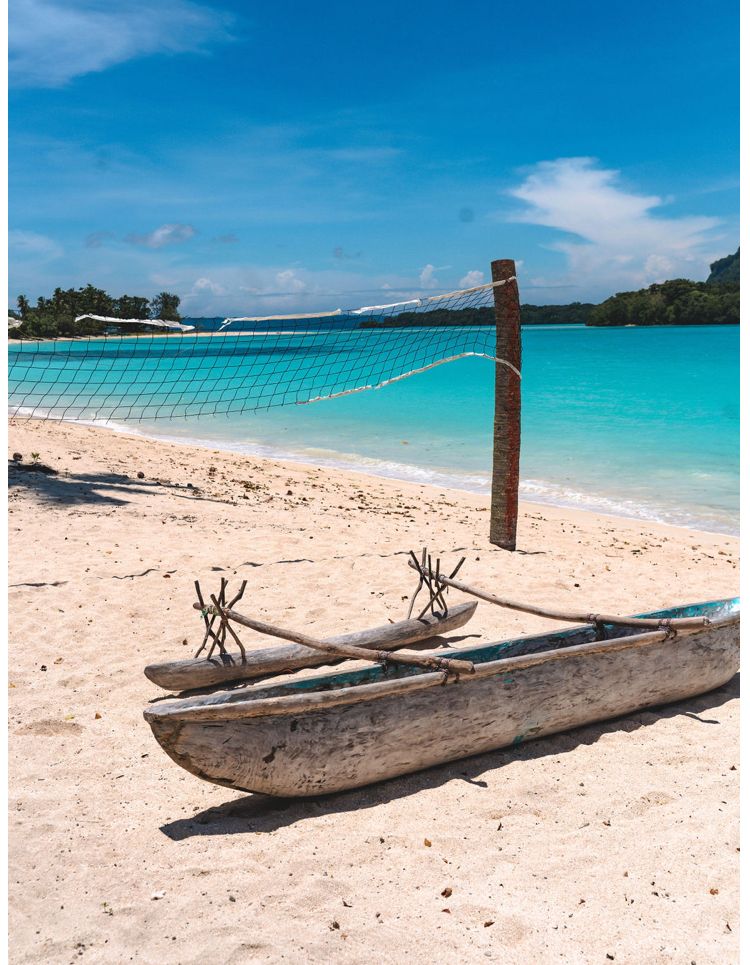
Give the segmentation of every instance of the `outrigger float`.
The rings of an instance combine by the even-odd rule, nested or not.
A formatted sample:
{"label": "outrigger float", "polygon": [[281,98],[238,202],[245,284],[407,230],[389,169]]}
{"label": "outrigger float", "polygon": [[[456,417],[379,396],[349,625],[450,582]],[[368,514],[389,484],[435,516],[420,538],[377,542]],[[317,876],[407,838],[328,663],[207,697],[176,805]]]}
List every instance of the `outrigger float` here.
{"label": "outrigger float", "polygon": [[[421,581],[411,601],[426,586],[430,601],[419,616],[383,628],[321,640],[252,619],[233,609],[243,592],[227,602],[225,581],[207,606],[197,587],[205,628],[204,646],[212,641],[206,657],[146,667],[147,677],[169,690],[224,685],[224,689],[153,704],[143,713],[160,745],[175,762],[198,777],[226,787],[284,797],[312,796],[350,789],[651,707],[686,699],[725,685],[739,669],[740,608],[738,598],[691,604],[628,617],[604,614],[561,613],[501,598],[455,579],[459,564],[450,576],[441,575],[424,553],[421,562],[412,554],[411,564]],[[449,587],[494,604],[580,625],[551,632],[461,648],[394,652],[395,648],[434,637],[465,624],[475,612],[475,602],[448,609],[444,596]],[[338,669],[281,683],[241,683],[250,679],[356,657],[374,665],[356,670]],[[295,644],[247,653],[232,625],[287,639]],[[227,632],[241,648],[239,658],[226,653]]]}

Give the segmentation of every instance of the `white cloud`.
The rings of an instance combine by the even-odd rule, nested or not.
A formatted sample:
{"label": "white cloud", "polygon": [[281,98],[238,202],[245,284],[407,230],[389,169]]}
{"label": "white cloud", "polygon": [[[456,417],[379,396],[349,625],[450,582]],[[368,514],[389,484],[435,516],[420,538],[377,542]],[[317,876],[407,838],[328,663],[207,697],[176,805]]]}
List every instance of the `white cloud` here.
{"label": "white cloud", "polygon": [[[525,210],[513,216],[511,220],[550,227],[577,237],[556,241],[548,246],[566,256],[568,270],[564,278],[548,279],[551,283],[564,281],[583,287],[594,284],[606,288],[639,287],[671,277],[702,277],[707,274],[709,261],[715,256],[716,244],[712,231],[721,223],[715,218],[685,216],[664,218],[653,211],[668,202],[658,196],[635,194],[619,184],[620,171],[598,167],[594,158],[563,158],[537,164],[521,184],[507,192],[527,205]],[[535,280],[543,285],[546,279]]]}
{"label": "white cloud", "polygon": [[186,0],[162,0],[158,3],[142,0],[114,3],[109,0],[12,0],[9,17],[9,67],[11,84],[23,87],[59,87],[77,76],[99,71],[137,57],[204,50],[209,43],[229,39],[227,14]]}
{"label": "white cloud", "polygon": [[[79,287],[90,281],[111,292],[125,291],[149,296],[161,291],[176,292],[182,299],[181,310],[184,315],[218,317],[330,311],[416,298],[423,294],[413,268],[402,273],[373,273],[349,268],[362,262],[335,262],[336,267],[309,268],[298,263],[280,262],[263,264],[248,262],[217,263],[199,246],[187,245],[176,259],[171,248],[151,249],[142,245],[119,245],[114,258],[112,246],[106,243],[98,247],[83,247],[79,238],[65,253],[65,261],[58,259],[63,250],[55,241],[26,232],[15,232],[11,242],[15,241],[11,275],[11,291],[13,295],[24,292],[34,297],[51,292],[56,285]],[[448,266],[437,266],[435,272],[448,271]]]}
{"label": "white cloud", "polygon": [[172,244],[181,243],[190,239],[197,233],[195,228],[188,224],[173,223],[163,225],[144,235],[130,235],[125,239],[134,244],[156,249]]}
{"label": "white cloud", "polygon": [[278,272],[276,275],[276,282],[282,294],[303,292],[307,287],[306,282],[297,276],[296,272],[292,268]]}
{"label": "white cloud", "polygon": [[8,235],[9,247],[14,256],[25,260],[44,261],[59,257],[64,253],[63,248],[51,238],[34,232],[19,230],[11,230]]}
{"label": "white cloud", "polygon": [[426,289],[436,288],[439,283],[435,275],[436,268],[431,264],[426,264],[420,272],[419,279],[421,288]]}
{"label": "white cloud", "polygon": [[460,288],[471,288],[482,284],[484,280],[484,272],[477,270],[469,270],[459,281]]}
{"label": "white cloud", "polygon": [[214,282],[210,278],[204,277],[199,277],[193,284],[191,291],[191,295],[197,295],[206,293],[217,296],[225,295],[226,291],[224,287]]}
{"label": "white cloud", "polygon": [[[247,264],[243,265],[182,265],[170,265],[169,270],[149,273],[151,287],[177,292],[182,298],[181,309],[185,315],[201,316],[275,314],[343,309],[382,302],[385,290],[395,300],[417,297],[419,293],[413,279],[385,276],[372,277],[362,273],[334,269],[312,270],[300,266]],[[128,283],[134,292],[138,286],[134,282]]]}

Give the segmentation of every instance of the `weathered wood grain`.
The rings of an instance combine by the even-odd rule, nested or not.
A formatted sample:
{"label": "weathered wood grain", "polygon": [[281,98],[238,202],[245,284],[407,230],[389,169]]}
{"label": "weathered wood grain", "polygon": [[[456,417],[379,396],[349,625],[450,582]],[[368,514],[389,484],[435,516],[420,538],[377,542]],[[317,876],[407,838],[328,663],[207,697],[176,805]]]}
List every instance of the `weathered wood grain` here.
{"label": "weathered wood grain", "polygon": [[[676,629],[697,628],[708,625],[708,619],[704,617],[691,617],[670,619],[662,618],[647,618],[615,615],[588,611],[557,611],[535,605],[503,598],[448,576],[441,575],[436,578],[438,583],[455,589],[501,607],[544,617],[554,620],[573,623],[582,622],[627,626],[637,628],[657,628],[667,625]],[[409,567],[420,570],[413,561],[409,561]]]}
{"label": "weathered wood grain", "polygon": [[[277,637],[291,641],[340,659],[354,659],[428,669],[439,669],[445,672],[470,674],[474,672],[474,666],[470,662],[442,656],[427,656],[409,651],[396,653],[379,649],[371,651],[365,648],[359,648],[317,639],[299,631],[283,628],[220,606],[215,602],[213,607],[207,607],[209,613],[216,612],[226,621],[230,620],[265,635]],[[200,608],[200,604],[194,604],[195,608]]]}
{"label": "weathered wood grain", "polygon": [[[259,678],[338,662],[332,655],[313,652],[308,647],[297,645],[286,645],[247,652],[244,661],[237,654],[215,655],[208,659],[189,659],[152,664],[143,669],[147,678],[166,690],[177,692],[208,687],[218,684]],[[419,620],[413,619],[328,638],[330,643],[369,649],[391,650],[458,629],[466,624],[476,612],[477,602],[469,602],[450,608],[444,617],[428,615]]]}
{"label": "weathered wood grain", "polygon": [[[351,788],[641,709],[691,697],[727,683],[739,666],[739,613],[728,613],[709,627],[673,636],[659,632],[638,634],[477,664],[477,674],[443,686],[429,680],[442,674],[419,674],[362,686],[335,685],[347,674],[327,674],[313,692],[269,687],[275,696],[265,697],[261,687],[253,700],[225,694],[226,705],[216,706],[217,695],[153,707],[144,713],[158,741],[170,757],[196,776],[225,786],[283,796],[307,796]],[[200,719],[202,699],[209,713],[225,711],[225,718]],[[324,689],[327,679],[334,689]]]}
{"label": "weathered wood grain", "polygon": [[508,362],[512,367],[495,362],[495,398],[493,432],[493,455],[489,542],[512,552],[516,547],[518,502],[521,423],[521,382],[519,374],[521,369],[521,314],[515,262],[507,258],[491,262],[492,282],[506,282],[494,289],[494,308],[496,328],[495,358]]}
{"label": "weathered wood grain", "polygon": [[[147,713],[147,720],[159,717],[186,720],[209,720],[218,721],[265,716],[294,716],[300,713],[353,703],[370,701],[386,696],[447,685],[448,680],[443,672],[429,672],[413,677],[348,686],[338,689],[315,689],[320,685],[324,686],[330,681],[330,675],[309,678],[307,691],[301,694],[287,693],[277,694],[283,687],[255,688],[183,699],[159,705]],[[524,654],[476,665],[473,679],[491,677],[527,669],[545,663],[569,660],[582,654],[589,655],[636,649],[661,643],[675,636],[671,631],[661,630],[563,647],[530,654]],[[683,631],[683,637],[692,631]]]}

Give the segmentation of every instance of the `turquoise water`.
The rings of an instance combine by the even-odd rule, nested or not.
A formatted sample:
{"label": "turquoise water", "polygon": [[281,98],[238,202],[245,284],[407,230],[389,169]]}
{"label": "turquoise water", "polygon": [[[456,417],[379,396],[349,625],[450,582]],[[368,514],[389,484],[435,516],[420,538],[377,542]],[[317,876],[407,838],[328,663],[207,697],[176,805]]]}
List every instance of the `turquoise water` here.
{"label": "turquoise water", "polygon": [[[527,499],[725,532],[737,532],[739,511],[739,326],[715,326],[601,329],[569,326],[525,328],[523,332],[522,493]],[[483,492],[489,491],[493,398],[493,364],[479,357],[459,360],[378,390],[307,405],[241,414],[140,423],[139,432],[220,447],[336,465],[402,478]]]}

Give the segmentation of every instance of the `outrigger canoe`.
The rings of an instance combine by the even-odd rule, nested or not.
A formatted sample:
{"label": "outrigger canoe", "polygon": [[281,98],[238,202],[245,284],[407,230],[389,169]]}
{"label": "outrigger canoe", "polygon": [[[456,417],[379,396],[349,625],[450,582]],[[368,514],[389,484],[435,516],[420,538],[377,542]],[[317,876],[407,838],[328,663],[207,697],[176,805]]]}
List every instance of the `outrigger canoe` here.
{"label": "outrigger canoe", "polygon": [[582,626],[450,651],[451,656],[474,663],[474,673],[453,677],[444,672],[392,665],[337,671],[275,685],[257,685],[152,705],[143,713],[160,745],[176,763],[200,778],[229,788],[286,797],[312,796],[359,787],[459,759],[704,693],[727,683],[739,669],[740,600],[728,599],[657,611],[640,616],[662,620],[703,617],[703,625],[678,634],[667,626],[649,632],[611,624]]}

